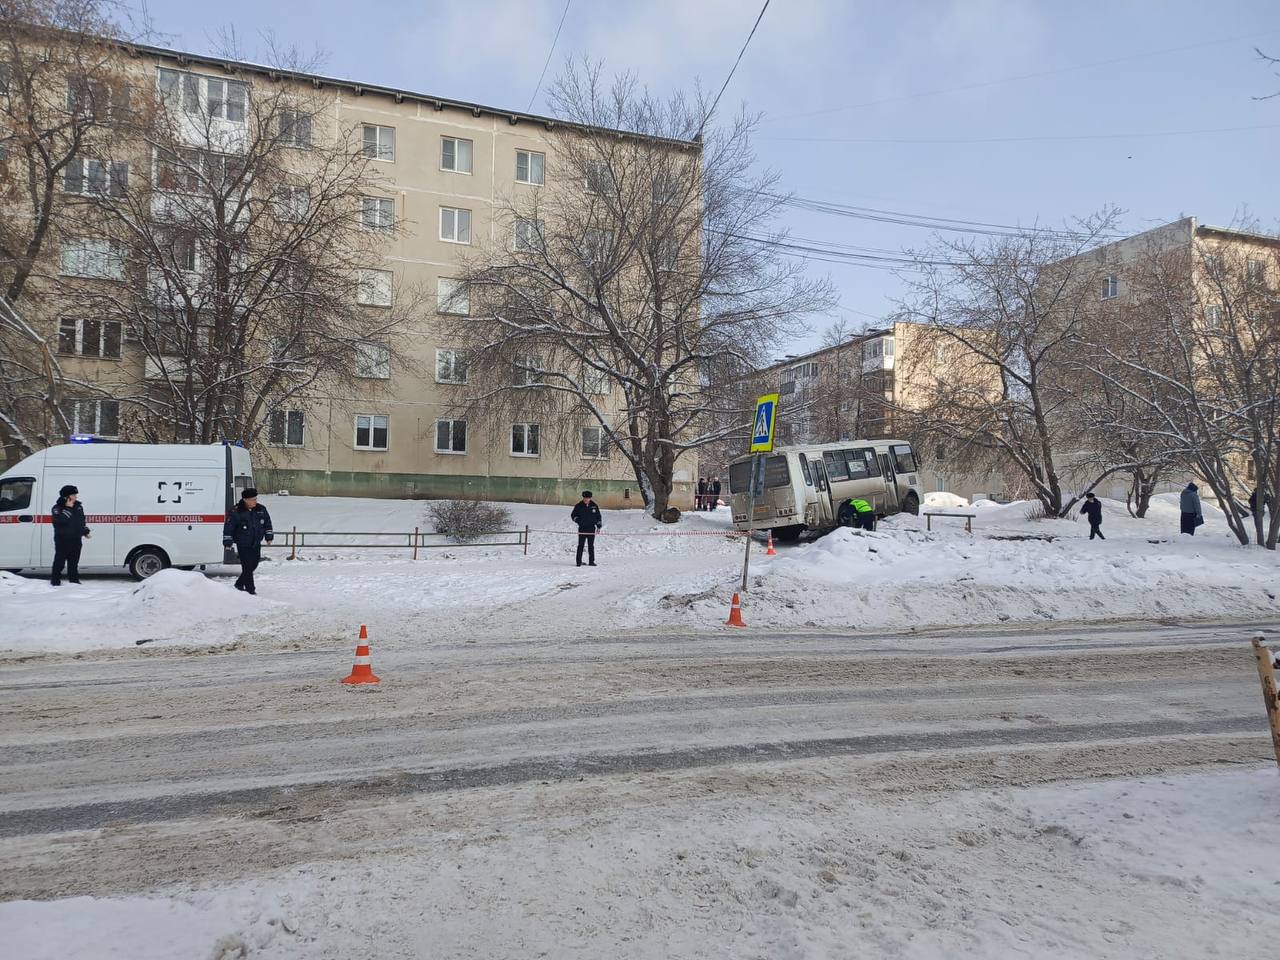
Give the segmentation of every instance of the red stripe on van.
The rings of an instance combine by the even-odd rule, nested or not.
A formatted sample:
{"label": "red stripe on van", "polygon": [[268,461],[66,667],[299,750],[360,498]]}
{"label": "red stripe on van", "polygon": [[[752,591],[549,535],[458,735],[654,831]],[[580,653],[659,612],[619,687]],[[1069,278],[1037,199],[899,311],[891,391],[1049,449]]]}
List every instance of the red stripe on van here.
{"label": "red stripe on van", "polygon": [[[175,514],[171,515],[86,515],[85,519],[87,524],[157,524],[176,523],[180,524],[213,523],[222,524],[225,520],[225,515],[196,515]],[[0,515],[0,523],[16,523],[21,522],[17,514]],[[36,515],[33,522],[40,524],[51,524],[51,515]]]}

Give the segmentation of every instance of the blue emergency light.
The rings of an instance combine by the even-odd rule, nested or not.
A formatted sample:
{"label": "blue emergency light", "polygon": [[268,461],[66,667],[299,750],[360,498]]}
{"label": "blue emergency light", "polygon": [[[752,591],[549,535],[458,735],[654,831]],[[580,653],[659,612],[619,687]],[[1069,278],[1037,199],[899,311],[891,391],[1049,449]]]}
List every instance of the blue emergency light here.
{"label": "blue emergency light", "polygon": [[70,443],[93,443],[97,439],[92,435],[83,435],[78,434],[70,436]]}

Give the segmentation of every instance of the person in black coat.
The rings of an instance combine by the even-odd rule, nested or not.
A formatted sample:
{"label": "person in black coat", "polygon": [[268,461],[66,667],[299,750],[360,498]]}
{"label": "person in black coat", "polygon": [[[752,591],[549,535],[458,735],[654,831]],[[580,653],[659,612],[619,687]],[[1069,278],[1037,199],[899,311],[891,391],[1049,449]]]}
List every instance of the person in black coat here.
{"label": "person in black coat", "polygon": [[587,548],[590,566],[596,566],[594,544],[595,538],[602,527],[602,516],[599,508],[592,498],[592,492],[588,490],[582,492],[582,499],[574,507],[571,513],[571,520],[576,523],[579,532],[576,556],[577,567],[582,565],[584,546]]}
{"label": "person in black coat", "polygon": [[69,582],[80,584],[78,568],[84,538],[90,537],[82,504],[78,500],[78,488],[72,485],[65,485],[60,490],[59,498],[51,510],[55,549],[50,582],[52,586],[60,586],[64,565]]}
{"label": "person in black coat", "polygon": [[708,506],[709,511],[717,508],[719,499],[722,491],[722,484],[718,477],[714,477],[709,484],[710,502]]}
{"label": "person in black coat", "polygon": [[697,484],[697,492],[695,506],[695,510],[700,511],[707,509],[706,504],[708,489],[708,482],[705,478],[699,477]]}
{"label": "person in black coat", "polygon": [[245,488],[241,499],[224,522],[223,546],[235,545],[240,562],[242,571],[235,583],[235,588],[255,596],[256,590],[253,575],[261,559],[261,545],[264,540],[269,544],[274,537],[271,519],[266,507],[257,502],[257,492],[255,488]]}
{"label": "person in black coat", "polygon": [[1097,538],[1105,540],[1100,528],[1102,517],[1102,504],[1091,491],[1085,495],[1085,502],[1080,512],[1086,515],[1090,528],[1090,540]]}

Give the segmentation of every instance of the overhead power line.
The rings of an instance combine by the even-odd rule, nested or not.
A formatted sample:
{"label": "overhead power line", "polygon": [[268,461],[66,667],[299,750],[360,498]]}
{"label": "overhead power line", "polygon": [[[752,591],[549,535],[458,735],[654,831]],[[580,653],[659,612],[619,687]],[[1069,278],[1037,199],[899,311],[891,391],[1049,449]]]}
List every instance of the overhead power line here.
{"label": "overhead power line", "polygon": [[1020,136],[973,138],[900,138],[782,137],[762,137],[757,139],[766,141],[787,142],[856,144],[914,144],[918,145],[995,144],[1005,143],[1083,141],[1143,139],[1196,136],[1280,129],[1280,123],[1248,126],[1190,130],[1105,133],[1098,134]]}
{"label": "overhead power line", "polygon": [[721,88],[701,121],[695,137],[700,137],[708,121],[712,115],[743,57],[769,5],[770,0],[765,0],[758,16]]}
{"label": "overhead power line", "polygon": [[1242,41],[1251,41],[1280,32],[1274,29],[1258,33],[1253,33],[1205,41],[1085,63],[1070,65],[1058,68],[970,83],[827,108],[790,114],[769,118],[769,122],[817,116],[918,99],[926,97],[986,88],[1007,83],[1058,75],[1212,46]]}
{"label": "overhead power line", "polygon": [[566,0],[562,14],[543,68],[526,109],[531,110],[552,58],[572,0]]}

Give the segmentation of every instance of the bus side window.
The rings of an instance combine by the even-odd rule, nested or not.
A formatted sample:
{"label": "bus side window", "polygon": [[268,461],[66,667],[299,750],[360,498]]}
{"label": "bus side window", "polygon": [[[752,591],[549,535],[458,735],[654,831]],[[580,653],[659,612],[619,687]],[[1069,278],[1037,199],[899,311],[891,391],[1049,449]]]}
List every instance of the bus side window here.
{"label": "bus side window", "polygon": [[842,450],[848,467],[849,478],[853,480],[865,479],[868,475],[864,456],[860,450]]}
{"label": "bus side window", "polygon": [[799,454],[798,457],[802,472],[805,484],[808,486],[814,486],[808,461],[804,454]]}
{"label": "bus side window", "polygon": [[837,451],[829,451],[823,454],[823,459],[829,481],[842,481],[848,479],[847,463],[842,453]]}
{"label": "bus side window", "polygon": [[880,464],[875,451],[873,448],[864,448],[857,452],[863,457],[866,467],[868,477],[877,477],[881,476]]}
{"label": "bus side window", "polygon": [[916,472],[917,467],[911,447],[908,445],[897,445],[892,448],[895,464],[896,473],[911,473]]}

